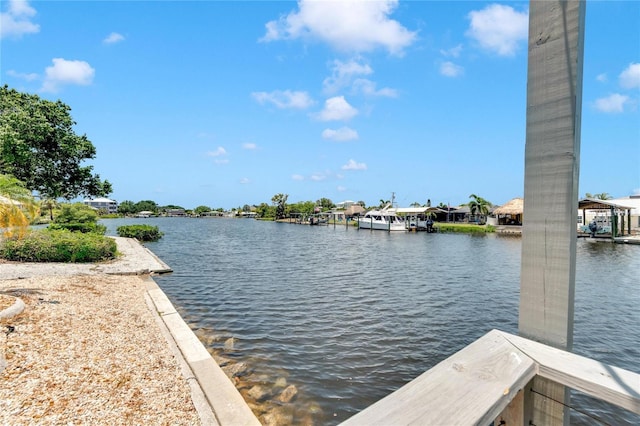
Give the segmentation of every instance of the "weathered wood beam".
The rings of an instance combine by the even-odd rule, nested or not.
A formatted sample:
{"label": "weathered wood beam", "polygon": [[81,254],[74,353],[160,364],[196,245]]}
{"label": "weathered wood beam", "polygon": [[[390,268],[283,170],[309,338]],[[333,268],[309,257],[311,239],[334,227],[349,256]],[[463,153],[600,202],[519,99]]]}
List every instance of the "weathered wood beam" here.
{"label": "weathered wood beam", "polygon": [[[343,426],[407,425],[416,424],[478,425],[485,426],[495,420],[503,420],[508,424],[529,424],[527,417],[535,409],[531,391],[540,392],[538,381],[547,382],[578,390],[586,394],[640,414],[640,374],[607,365],[566,351],[497,330],[493,330],[394,392],[342,423]],[[537,403],[543,405],[557,405],[556,397],[545,393]]]}
{"label": "weathered wood beam", "polygon": [[498,416],[518,393],[536,374],[535,363],[506,340],[499,331],[493,330],[391,394],[344,422],[346,426],[363,425],[369,426],[378,425],[440,424],[452,425],[489,424]]}
{"label": "weathered wood beam", "polygon": [[[519,318],[519,331],[521,335],[559,348],[570,350],[573,342],[573,327],[576,255],[579,160],[585,2],[580,0],[531,0],[530,4],[529,21],[526,140],[525,154],[524,215],[522,242],[521,283]],[[533,394],[533,417],[525,422],[549,425],[568,424],[569,416],[561,404],[551,404]],[[545,394],[569,403],[569,392],[552,382],[536,379],[535,386]]]}
{"label": "weathered wood beam", "polygon": [[538,375],[552,381],[582,392],[597,399],[603,400],[640,415],[640,375],[627,370],[605,364],[579,355],[564,351],[503,332],[503,336],[522,352],[538,364]]}

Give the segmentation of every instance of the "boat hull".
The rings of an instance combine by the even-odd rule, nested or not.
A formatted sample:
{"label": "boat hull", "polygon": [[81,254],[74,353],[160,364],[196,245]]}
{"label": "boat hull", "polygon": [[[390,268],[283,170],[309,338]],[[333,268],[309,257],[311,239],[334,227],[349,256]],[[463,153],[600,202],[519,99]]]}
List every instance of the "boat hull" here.
{"label": "boat hull", "polygon": [[392,224],[381,222],[369,221],[363,218],[359,223],[359,229],[379,230],[386,231],[407,231],[406,227],[404,223],[390,223]]}

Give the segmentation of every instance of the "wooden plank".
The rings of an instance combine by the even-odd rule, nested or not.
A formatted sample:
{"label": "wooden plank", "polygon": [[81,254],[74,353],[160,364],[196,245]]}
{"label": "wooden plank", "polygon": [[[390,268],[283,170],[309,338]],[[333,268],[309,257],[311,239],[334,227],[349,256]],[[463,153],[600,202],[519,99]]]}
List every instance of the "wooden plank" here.
{"label": "wooden plank", "polygon": [[[524,219],[522,237],[521,284],[519,318],[520,334],[560,348],[571,349],[573,338],[573,326],[577,229],[575,225],[575,213],[578,208],[578,191],[584,26],[585,0],[559,0],[537,1],[531,0],[529,13],[528,63],[524,198]],[[532,418],[525,419],[525,423],[556,425],[569,424],[569,412],[560,404],[550,404],[534,395]],[[543,392],[569,404],[569,393],[556,384],[538,379],[535,385],[541,387]]]}
{"label": "wooden plank", "polygon": [[640,374],[602,363],[582,356],[545,345],[540,343],[507,333],[502,333],[505,338],[538,364],[538,374],[542,377],[579,391],[598,399],[603,400],[626,409],[640,415]]}
{"label": "wooden plank", "polygon": [[344,422],[346,426],[365,425],[445,424],[450,425],[489,424],[498,416],[516,395],[536,374],[536,364],[503,337],[501,332],[493,330],[391,394]]}

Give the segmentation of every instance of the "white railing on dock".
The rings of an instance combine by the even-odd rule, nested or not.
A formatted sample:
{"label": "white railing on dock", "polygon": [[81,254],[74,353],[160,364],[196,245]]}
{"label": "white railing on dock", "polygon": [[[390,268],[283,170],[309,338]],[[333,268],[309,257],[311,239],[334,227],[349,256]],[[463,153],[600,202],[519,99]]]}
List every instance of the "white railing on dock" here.
{"label": "white railing on dock", "polygon": [[529,384],[535,377],[541,377],[640,414],[640,375],[626,370],[604,364],[597,361],[497,330],[493,330],[386,397],[341,424],[345,426],[368,425],[450,424],[455,425],[487,425],[497,419],[496,425],[503,419],[507,424],[524,424],[526,401]]}

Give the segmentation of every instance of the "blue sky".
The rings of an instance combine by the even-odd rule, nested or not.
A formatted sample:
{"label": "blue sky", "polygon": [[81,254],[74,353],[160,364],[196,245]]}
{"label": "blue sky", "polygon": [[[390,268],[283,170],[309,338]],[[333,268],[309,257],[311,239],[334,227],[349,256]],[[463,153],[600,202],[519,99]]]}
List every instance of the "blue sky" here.
{"label": "blue sky", "polygon": [[[228,208],[267,202],[277,193],[289,194],[289,203],[327,197],[335,202],[354,199],[374,206],[394,193],[399,206],[425,202],[458,204],[467,202],[474,193],[498,205],[523,194],[527,53],[528,2],[440,1],[140,1],[8,1],[2,1],[0,83],[70,105],[78,134],[86,134],[98,150],[93,169],[114,184],[113,200],[149,200],[191,208],[201,205]],[[580,182],[580,194],[605,192],[617,198],[640,192],[640,1],[588,1],[586,20]]]}

